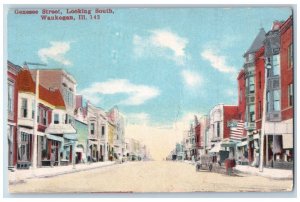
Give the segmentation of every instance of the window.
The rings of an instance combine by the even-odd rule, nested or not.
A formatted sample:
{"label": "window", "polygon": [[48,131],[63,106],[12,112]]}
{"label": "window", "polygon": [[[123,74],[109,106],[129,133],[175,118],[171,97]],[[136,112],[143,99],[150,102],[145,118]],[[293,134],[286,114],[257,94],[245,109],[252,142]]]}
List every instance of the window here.
{"label": "window", "polygon": [[40,117],[42,117],[42,111],[39,107],[38,109],[37,116],[37,123],[40,123]]}
{"label": "window", "polygon": [[270,93],[268,90],[267,94],[266,103],[266,111],[269,112],[270,100]]}
{"label": "window", "polygon": [[93,123],[91,123],[90,128],[90,134],[93,135],[94,135],[95,124]]}
{"label": "window", "polygon": [[220,122],[217,122],[217,137],[220,137]]}
{"label": "window", "polygon": [[59,124],[59,114],[54,114],[54,124]]}
{"label": "window", "polygon": [[43,110],[43,125],[47,126],[45,125],[47,125],[47,111],[45,110]]}
{"label": "window", "polygon": [[273,58],[273,75],[276,76],[276,75],[280,75],[280,56],[278,55],[274,55]]}
{"label": "window", "polygon": [[102,130],[100,131],[102,131],[101,134],[104,135],[105,135],[105,126],[102,126]]}
{"label": "window", "polygon": [[8,83],[8,113],[12,113],[13,111],[14,97],[14,93],[13,95],[14,91],[14,86],[10,83]]}
{"label": "window", "polygon": [[22,102],[21,107],[21,115],[23,118],[27,118],[27,112],[28,108],[27,103],[27,99],[26,98],[22,98],[22,100],[21,104]]}
{"label": "window", "polygon": [[32,119],[34,119],[35,113],[35,101],[32,101]]}
{"label": "window", "polygon": [[250,104],[252,105],[249,105],[249,110],[250,122],[254,122],[255,121],[255,117],[254,104]]}
{"label": "window", "polygon": [[293,68],[293,44],[291,43],[288,48],[288,68]]}
{"label": "window", "polygon": [[280,111],[280,90],[274,90],[274,103],[273,107],[274,111]]}
{"label": "window", "polygon": [[288,87],[288,98],[289,106],[293,106],[293,84],[289,84]]}
{"label": "window", "polygon": [[254,77],[252,76],[250,77],[249,78],[249,91],[250,93],[254,93],[255,89],[254,86],[255,88],[254,81]]}
{"label": "window", "polygon": [[23,161],[29,161],[30,154],[29,151],[30,151],[29,144],[29,134],[25,133],[26,132],[21,132],[20,137],[21,135],[18,151],[18,160]]}
{"label": "window", "polygon": [[65,117],[65,124],[68,124],[68,114],[66,114]]}

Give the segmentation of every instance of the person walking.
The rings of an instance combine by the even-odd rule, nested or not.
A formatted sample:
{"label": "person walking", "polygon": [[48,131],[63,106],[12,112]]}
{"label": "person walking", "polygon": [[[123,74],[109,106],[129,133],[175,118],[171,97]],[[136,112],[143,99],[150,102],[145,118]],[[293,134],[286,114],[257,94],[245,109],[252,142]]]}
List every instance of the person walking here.
{"label": "person walking", "polygon": [[51,153],[50,158],[51,167],[53,167],[55,162],[55,156],[54,149]]}

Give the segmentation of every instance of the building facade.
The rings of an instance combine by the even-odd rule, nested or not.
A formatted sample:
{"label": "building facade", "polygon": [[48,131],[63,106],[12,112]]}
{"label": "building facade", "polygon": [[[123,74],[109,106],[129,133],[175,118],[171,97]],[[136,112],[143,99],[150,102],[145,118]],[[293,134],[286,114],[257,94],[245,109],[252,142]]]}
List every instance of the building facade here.
{"label": "building facade", "polygon": [[7,99],[8,97],[7,104],[7,114],[8,118],[7,127],[7,131],[8,155],[8,168],[12,168],[16,165],[17,161],[17,122],[18,118],[17,114],[18,102],[17,78],[18,73],[21,69],[21,67],[12,63],[9,60],[7,63],[7,83],[8,87],[7,91],[8,93]]}

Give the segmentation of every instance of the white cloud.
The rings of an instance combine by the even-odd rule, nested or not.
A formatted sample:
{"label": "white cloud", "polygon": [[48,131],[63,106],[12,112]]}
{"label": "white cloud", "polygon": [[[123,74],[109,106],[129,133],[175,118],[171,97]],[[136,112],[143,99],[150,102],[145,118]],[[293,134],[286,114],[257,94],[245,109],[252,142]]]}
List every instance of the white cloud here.
{"label": "white cloud", "polygon": [[64,65],[68,66],[72,64],[70,60],[66,59],[64,55],[70,50],[70,42],[52,41],[51,43],[50,41],[51,46],[47,48],[43,48],[38,51],[38,54],[40,58],[42,61],[47,63],[49,58]]}
{"label": "white cloud", "polygon": [[97,104],[100,100],[99,95],[106,95],[123,94],[127,94],[128,98],[124,100],[123,100],[118,104],[129,105],[139,105],[159,95],[161,93],[160,92],[157,88],[144,85],[138,85],[130,83],[128,80],[124,79],[113,79],[103,82],[96,82],[91,85],[91,86],[80,91],[80,93],[86,97],[88,99],[89,97],[93,99]]}
{"label": "white cloud", "polygon": [[209,61],[212,67],[221,72],[228,73],[235,73],[236,71],[234,67],[226,64],[226,57],[221,55],[218,55],[216,50],[211,48],[207,49],[202,52],[201,53],[202,58]]}
{"label": "white cloud", "polygon": [[202,81],[202,79],[200,75],[196,72],[195,72],[188,70],[182,70],[181,74],[184,80],[185,84],[189,87],[195,87],[201,85]]}
{"label": "white cloud", "polygon": [[[164,30],[153,30],[151,31],[150,32],[150,36],[146,37],[142,37],[138,35],[134,35],[133,39],[134,49],[135,54],[140,57],[144,55],[161,56],[165,57],[174,61],[179,65],[183,65],[186,58],[185,48],[188,41],[187,39],[179,36],[177,34],[170,31]],[[170,55],[170,52],[167,51],[171,51]]]}

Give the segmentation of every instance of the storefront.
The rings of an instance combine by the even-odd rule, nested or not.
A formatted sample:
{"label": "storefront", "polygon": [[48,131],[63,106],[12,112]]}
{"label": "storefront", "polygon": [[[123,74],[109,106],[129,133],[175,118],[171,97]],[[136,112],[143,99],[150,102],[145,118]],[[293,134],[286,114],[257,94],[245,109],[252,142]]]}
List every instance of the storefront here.
{"label": "storefront", "polygon": [[248,157],[249,165],[257,167],[258,166],[259,166],[259,134],[252,134],[248,136]]}
{"label": "storefront", "polygon": [[27,169],[31,166],[32,156],[32,144],[33,140],[32,129],[28,129],[26,128],[20,127],[18,133],[18,139],[17,143],[18,143],[17,162],[17,168],[20,169]]}
{"label": "storefront", "polygon": [[247,140],[243,140],[242,142],[237,143],[237,147],[236,158],[238,164],[243,165],[248,165],[249,161],[248,160],[248,144]]}
{"label": "storefront", "polygon": [[96,140],[89,140],[88,155],[88,162],[97,162],[98,160],[98,141]]}

